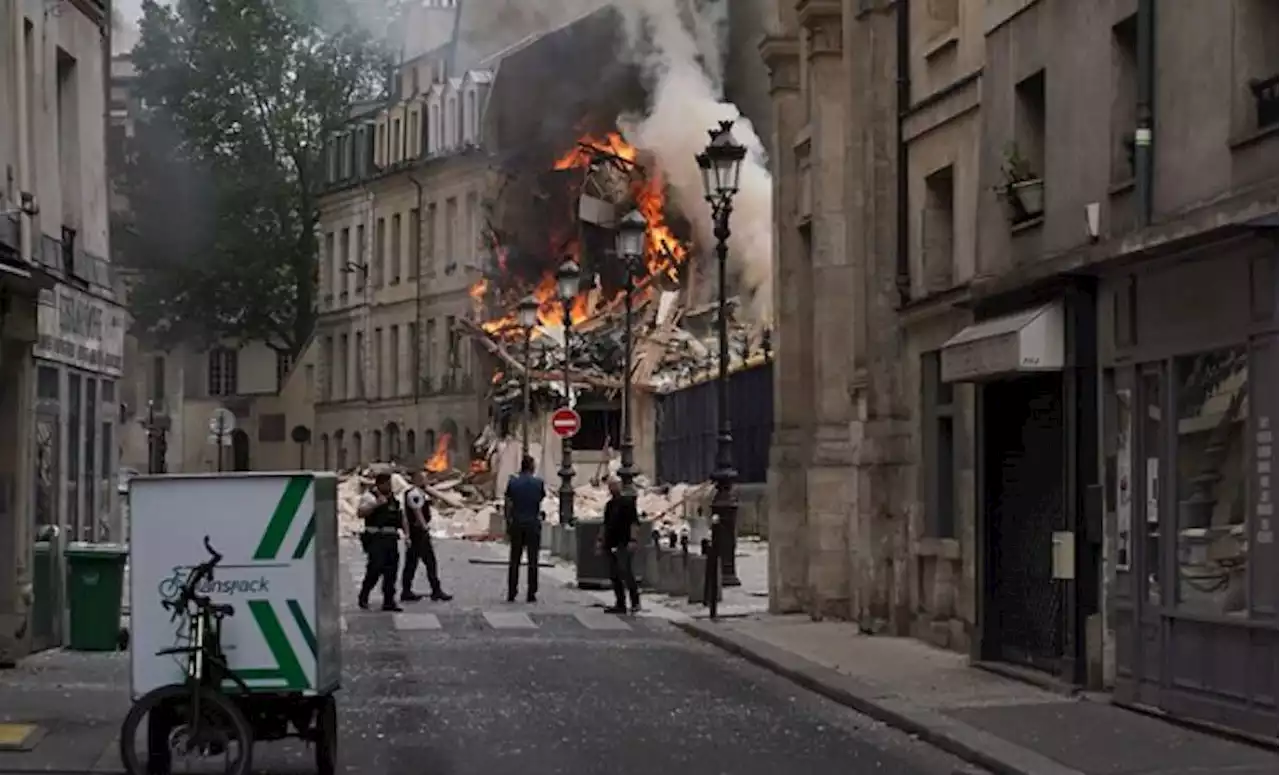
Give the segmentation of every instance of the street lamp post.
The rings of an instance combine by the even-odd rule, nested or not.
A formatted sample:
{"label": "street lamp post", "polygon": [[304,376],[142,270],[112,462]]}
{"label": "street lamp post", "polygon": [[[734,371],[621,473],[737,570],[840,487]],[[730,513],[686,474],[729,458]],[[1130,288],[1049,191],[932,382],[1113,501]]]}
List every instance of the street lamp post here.
{"label": "street lamp post", "polygon": [[[728,332],[727,267],[729,228],[733,198],[738,190],[742,163],[746,154],[746,148],[735,142],[732,135],[733,121],[722,121],[716,129],[710,130],[710,143],[696,158],[702,177],[706,201],[711,205],[715,236],[719,288],[717,326],[719,356],[716,400],[718,422],[716,466],[712,476],[716,489],[712,500],[713,523],[713,553],[720,563],[721,583],[725,586],[739,586],[740,582],[736,576],[736,520],[738,505],[734,485],[737,475],[732,458],[732,431],[728,411],[728,370],[730,357]],[[714,594],[710,599],[712,615],[716,599]]]}
{"label": "street lamp post", "polygon": [[[557,285],[563,308],[564,350],[564,406],[572,409],[571,384],[571,364],[570,339],[572,323],[571,314],[573,301],[579,290],[580,270],[577,264],[570,258],[566,258],[557,271]],[[573,486],[574,470],[572,462],[573,445],[571,436],[566,435],[562,437],[562,452],[559,473],[561,481],[559,492],[560,524],[571,525],[575,522],[574,507],[574,490]]]}
{"label": "street lamp post", "polygon": [[616,251],[623,264],[625,273],[624,300],[624,339],[625,361],[623,379],[622,431],[620,477],[623,496],[635,498],[634,479],[638,472],[634,462],[634,447],[632,431],[632,408],[633,332],[633,302],[634,280],[643,259],[647,222],[640,212],[633,210],[619,222],[617,237]]}
{"label": "street lamp post", "polygon": [[154,402],[149,400],[146,425],[148,448],[148,474],[166,474],[167,442],[167,431],[169,427],[169,418],[165,415],[156,416]]}
{"label": "street lamp post", "polygon": [[524,335],[523,348],[523,372],[524,370],[522,413],[522,456],[528,456],[530,449],[529,432],[530,428],[531,404],[530,348],[532,332],[537,323],[537,315],[539,308],[539,302],[530,294],[520,301],[518,309],[518,321],[523,330]]}

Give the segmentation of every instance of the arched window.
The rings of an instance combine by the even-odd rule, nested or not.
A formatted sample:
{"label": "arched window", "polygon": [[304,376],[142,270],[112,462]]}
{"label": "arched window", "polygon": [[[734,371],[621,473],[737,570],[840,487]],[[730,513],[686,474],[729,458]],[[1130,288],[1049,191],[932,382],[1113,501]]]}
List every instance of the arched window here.
{"label": "arched window", "polygon": [[430,429],[426,429],[424,432],[424,454],[428,456],[434,454],[436,446],[436,434],[434,430]]}
{"label": "arched window", "polygon": [[379,462],[385,460],[383,444],[383,435],[381,431],[375,430],[372,436],[371,462]]}
{"label": "arched window", "polygon": [[396,423],[392,422],[387,424],[386,429],[386,442],[387,446],[386,451],[388,460],[394,461],[399,459],[401,455],[399,426]]}
{"label": "arched window", "polygon": [[416,443],[416,435],[414,430],[411,429],[406,432],[406,437],[405,441],[406,447],[406,451],[409,456],[413,456],[417,454]]}
{"label": "arched window", "polygon": [[344,431],[340,429],[334,432],[333,437],[333,441],[335,449],[335,468],[340,471],[347,468],[347,456],[346,449],[344,445]]}
{"label": "arched window", "polygon": [[320,438],[321,456],[321,470],[329,470],[330,464],[329,438],[327,434],[321,434]]}
{"label": "arched window", "polygon": [[352,433],[351,444],[351,458],[350,465],[353,467],[359,467],[363,465],[363,453],[361,433],[357,431]]}
{"label": "arched window", "polygon": [[468,90],[465,96],[464,135],[465,142],[475,142],[477,133],[476,93],[472,90]]}

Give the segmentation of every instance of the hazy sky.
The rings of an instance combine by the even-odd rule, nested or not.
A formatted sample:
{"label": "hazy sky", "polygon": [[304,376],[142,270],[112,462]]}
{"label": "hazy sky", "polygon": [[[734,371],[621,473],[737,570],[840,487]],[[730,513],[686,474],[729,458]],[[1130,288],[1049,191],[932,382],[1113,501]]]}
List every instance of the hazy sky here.
{"label": "hazy sky", "polygon": [[115,0],[113,5],[118,21],[118,25],[114,30],[112,43],[113,53],[122,53],[131,49],[136,41],[136,23],[141,14],[141,8],[143,0]]}

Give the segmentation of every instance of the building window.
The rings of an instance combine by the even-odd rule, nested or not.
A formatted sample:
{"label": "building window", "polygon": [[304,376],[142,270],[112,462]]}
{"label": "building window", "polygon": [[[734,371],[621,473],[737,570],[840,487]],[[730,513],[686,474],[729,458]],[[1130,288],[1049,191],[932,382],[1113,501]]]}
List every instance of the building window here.
{"label": "building window", "polygon": [[436,330],[437,326],[435,319],[429,319],[426,323],[426,356],[419,378],[421,380],[422,390],[429,393],[434,389],[433,376],[438,367],[437,361],[438,355],[437,334]]}
{"label": "building window", "polygon": [[286,415],[282,413],[272,413],[259,416],[258,430],[259,442],[282,443],[286,440]]}
{"label": "building window", "polygon": [[456,316],[447,316],[446,320],[447,336],[447,355],[446,384],[449,389],[456,388],[457,372],[459,364],[459,350],[458,333],[456,329]]}
{"label": "building window", "polygon": [[366,283],[368,279],[369,268],[366,256],[366,227],[362,224],[357,226],[356,231],[355,253],[356,257],[354,271],[356,286],[356,292],[361,293],[365,290]]}
{"label": "building window", "polygon": [[401,127],[401,120],[397,118],[393,124],[393,138],[394,146],[392,159],[393,163],[397,163],[401,161],[403,157],[403,143]]}
{"label": "building window", "polygon": [[923,289],[926,295],[943,291],[952,287],[955,279],[954,230],[955,225],[954,196],[955,183],[953,167],[947,166],[926,177],[924,183],[924,208],[921,214],[921,250]]}
{"label": "building window", "polygon": [[405,441],[406,451],[407,455],[411,457],[417,454],[416,443],[416,434],[413,429],[409,429],[406,433]]}
{"label": "building window", "polygon": [[388,347],[388,377],[390,381],[390,395],[394,397],[401,395],[400,364],[400,328],[394,324],[390,329],[390,341]]}
{"label": "building window", "polygon": [[293,364],[294,358],[292,352],[282,351],[276,351],[276,392],[283,390],[286,381]]}
{"label": "building window", "polygon": [[1233,69],[1239,79],[1235,92],[1234,128],[1237,135],[1246,136],[1258,130],[1273,126],[1277,123],[1277,58],[1277,3],[1272,0],[1238,0],[1233,5],[1235,12],[1235,37]]}
{"label": "building window", "polygon": [[238,366],[237,351],[229,348],[216,348],[208,352],[208,396],[229,396],[236,395],[238,388]]}
{"label": "building window", "polygon": [[940,354],[937,350],[922,354],[920,371],[922,402],[922,446],[926,535],[931,537],[952,538],[956,537],[956,488],[955,421],[956,407],[953,386],[941,380]]}
{"label": "building window", "polygon": [[1111,181],[1115,183],[1132,180],[1135,174],[1135,139],[1134,134],[1137,124],[1137,26],[1136,15],[1131,15],[1112,27],[1112,68],[1111,149]]}
{"label": "building window", "polygon": [[166,392],[165,378],[166,370],[166,360],[164,356],[156,355],[152,359],[150,399],[158,404],[164,403]]}
{"label": "building window", "polygon": [[373,398],[383,398],[383,367],[386,362],[384,350],[384,332],[382,328],[375,328],[374,337],[371,344],[373,355],[372,371],[374,377]]}
{"label": "building window", "polygon": [[335,386],[335,344],[332,336],[325,336],[323,344],[323,360],[321,364],[321,379],[323,383],[321,387],[321,394],[325,400],[334,400],[336,395]]}
{"label": "building window", "polygon": [[363,446],[363,441],[361,433],[357,431],[352,434],[350,447],[351,457],[351,461],[354,466],[361,466],[365,460]]}
{"label": "building window", "polygon": [[409,392],[416,394],[418,389],[420,354],[421,344],[418,337],[418,328],[416,323],[407,323],[406,346],[408,353]]}
{"label": "building window", "polygon": [[429,203],[425,223],[426,231],[425,250],[428,273],[435,273],[437,265],[437,246],[436,242],[437,230],[438,206],[434,203]]}
{"label": "building window", "polygon": [[444,246],[444,261],[446,274],[452,272],[457,260],[455,238],[457,234],[458,202],[456,198],[449,198],[446,202]]}
{"label": "building window", "polygon": [[330,466],[330,444],[328,434],[321,434],[319,439],[320,443],[321,459],[320,461],[322,470],[329,470]]}
{"label": "building window", "polygon": [[418,266],[421,248],[420,241],[420,232],[421,222],[419,209],[413,207],[410,211],[407,227],[408,231],[406,265],[407,263],[407,277],[412,280],[418,277],[420,270]]}
{"label": "building window", "polygon": [[[339,273],[344,277],[350,274],[350,228],[343,228],[340,233],[339,250]],[[346,298],[348,285],[344,280],[342,287],[340,297],[344,302]],[[356,289],[359,290],[359,284]]]}
{"label": "building window", "polygon": [[[363,332],[358,331],[355,335],[355,362],[354,366],[355,382],[355,390],[354,394],[356,398],[363,398],[365,395],[365,345]],[[353,434],[353,439],[357,438]]]}
{"label": "building window", "polygon": [[371,462],[379,462],[385,459],[383,444],[383,435],[381,431],[375,430],[372,432],[371,441],[372,446],[371,453]]}
{"label": "building window", "polygon": [[1026,162],[1031,173],[1038,177],[1043,177],[1046,170],[1045,143],[1046,127],[1045,72],[1041,70],[1018,83],[1015,89],[1015,138],[1016,150]]}
{"label": "building window", "polygon": [[378,218],[375,227],[375,241],[373,253],[372,282],[376,288],[383,283],[386,245],[386,218]]}
{"label": "building window", "polygon": [[400,213],[392,215],[391,227],[390,262],[391,284],[399,284],[401,277],[402,220]]}
{"label": "building window", "polygon": [[333,400],[344,400],[349,397],[350,383],[349,378],[350,360],[350,342],[348,334],[340,334],[338,355],[334,364],[332,373],[336,374],[335,387],[332,396]]}
{"label": "building window", "polygon": [[343,470],[347,468],[347,453],[344,444],[344,431],[340,429],[334,432],[333,437],[333,443],[335,451],[335,467],[339,470]]}
{"label": "building window", "polygon": [[1177,436],[1175,457],[1177,538],[1177,604],[1182,607],[1223,614],[1244,615],[1247,611],[1248,547],[1247,524],[1250,446],[1248,442],[1249,394],[1248,349],[1239,346],[1175,359]]}

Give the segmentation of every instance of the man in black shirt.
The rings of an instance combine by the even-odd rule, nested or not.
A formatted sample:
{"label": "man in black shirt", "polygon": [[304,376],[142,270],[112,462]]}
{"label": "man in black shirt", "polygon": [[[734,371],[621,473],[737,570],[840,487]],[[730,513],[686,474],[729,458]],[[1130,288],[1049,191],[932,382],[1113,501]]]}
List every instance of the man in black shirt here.
{"label": "man in black shirt", "polygon": [[405,560],[402,574],[401,595],[403,601],[410,602],[421,600],[422,596],[413,591],[413,583],[419,561],[425,566],[430,589],[430,599],[434,601],[449,601],[453,597],[444,592],[438,573],[438,565],[429,530],[431,515],[430,505],[424,490],[425,478],[422,471],[414,472],[411,488],[403,493],[404,516],[408,526]]}
{"label": "man in black shirt", "polygon": [[391,476],[386,471],[376,474],[373,491],[363,494],[358,507],[358,514],[365,522],[363,539],[367,556],[367,567],[358,598],[359,608],[368,609],[370,592],[381,583],[383,598],[382,610],[396,612],[403,610],[396,604],[395,579],[399,563],[399,532],[407,529],[402,513],[391,490]]}
{"label": "man in black shirt", "polygon": [[640,611],[640,595],[632,564],[633,555],[638,543],[636,534],[639,522],[634,496],[622,495],[620,480],[610,479],[608,484],[611,496],[604,509],[604,522],[600,536],[599,546],[607,555],[616,602],[614,607],[606,609],[607,613],[625,614],[628,610],[624,589],[630,600],[632,613]]}

